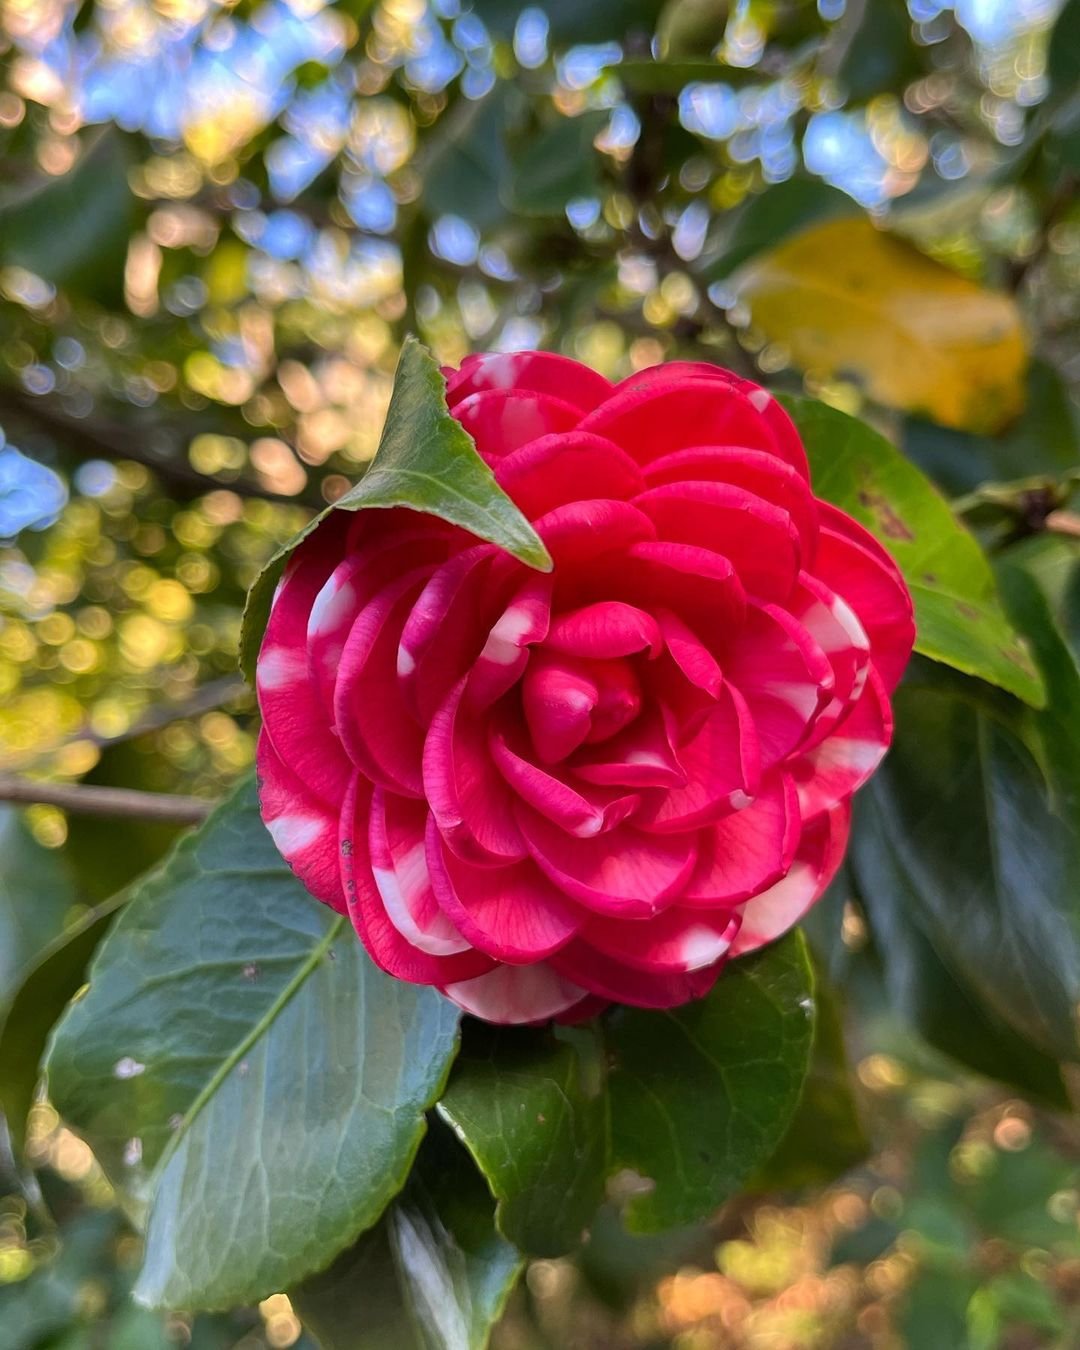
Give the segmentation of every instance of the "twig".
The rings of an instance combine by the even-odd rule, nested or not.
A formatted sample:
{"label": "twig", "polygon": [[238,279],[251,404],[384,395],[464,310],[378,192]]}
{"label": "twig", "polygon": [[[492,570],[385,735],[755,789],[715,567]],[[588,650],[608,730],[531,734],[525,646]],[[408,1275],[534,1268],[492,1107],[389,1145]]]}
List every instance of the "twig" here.
{"label": "twig", "polygon": [[0,775],[0,801],[53,805],[77,814],[101,816],[129,816],[180,824],[197,824],[204,820],[215,805],[213,801],[186,795],[155,793],[132,789],[82,784],[58,784],[10,775]]}
{"label": "twig", "polygon": [[226,480],[202,473],[168,453],[156,453],[139,444],[138,439],[147,429],[100,421],[91,422],[70,415],[41,397],[25,395],[16,390],[0,387],[0,420],[19,420],[55,440],[65,449],[81,457],[133,461],[151,469],[179,497],[190,499],[216,489],[225,489],[243,497],[320,508],[326,504],[310,490],[305,494],[290,496],[265,489],[252,481],[243,479]]}

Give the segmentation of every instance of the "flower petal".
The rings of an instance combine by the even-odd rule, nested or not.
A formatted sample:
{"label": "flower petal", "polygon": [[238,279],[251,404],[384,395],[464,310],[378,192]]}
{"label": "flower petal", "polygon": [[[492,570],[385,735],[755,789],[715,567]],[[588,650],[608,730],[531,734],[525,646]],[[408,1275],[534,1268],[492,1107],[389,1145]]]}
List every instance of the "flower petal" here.
{"label": "flower petal", "polygon": [[584,838],[592,837],[619,823],[634,811],[640,801],[638,794],[626,794],[581,783],[576,787],[556,775],[537,766],[511,748],[506,737],[500,731],[493,731],[490,741],[492,758],[508,784],[519,797],[569,834]]}
{"label": "flower petal", "polygon": [[469,395],[452,408],[452,415],[473,438],[480,455],[494,462],[529,442],[550,434],[568,431],[575,427],[581,418],[581,410],[560,398],[519,388],[504,388],[487,390]]}
{"label": "flower petal", "polygon": [[800,825],[797,796],[793,782],[787,775],[772,775],[762,786],[754,802],[742,810],[726,815],[698,834],[699,855],[696,867],[679,898],[678,905],[696,908],[710,908],[734,905],[769,887],[782,878],[790,866],[799,837]]}
{"label": "flower petal", "polygon": [[634,968],[578,938],[551,958],[550,965],[565,977],[576,982],[603,999],[631,1006],[663,1009],[677,1006],[702,997],[713,987],[723,967],[723,958],[714,965],[702,969],[676,973],[656,974]]}
{"label": "flower petal", "polygon": [[264,823],[282,857],[312,895],[343,914],[347,910],[340,880],[337,853],[337,827],[334,813],[305,786],[282,762],[264,728],[258,739],[256,759],[260,808]]}
{"label": "flower petal", "polygon": [[657,655],[661,642],[660,631],[654,618],[643,610],[619,601],[610,600],[599,602],[560,614],[552,620],[544,645],[547,650],[571,655],[590,660],[610,660],[647,650],[652,655]]}
{"label": "flower petal", "polygon": [[581,930],[582,940],[606,955],[634,969],[657,975],[686,973],[713,966],[726,955],[740,926],[740,915],[734,911],[703,912],[674,906],[653,918],[635,921],[596,917],[589,919]]}
{"label": "flower petal", "polygon": [[529,860],[501,868],[480,868],[462,861],[447,849],[436,827],[428,830],[428,865],[440,907],[475,947],[498,961],[514,964],[528,964],[543,960],[571,940],[581,927],[582,916]]}
{"label": "flower petal", "polygon": [[489,973],[470,980],[444,985],[441,991],[467,1013],[491,1023],[505,1025],[528,1025],[546,1021],[572,1008],[582,1000],[587,991],[558,973],[548,963],[526,966],[499,966]]}
{"label": "flower petal", "polygon": [[786,876],[767,890],[748,901],[742,910],[742,924],[731,949],[731,956],[741,956],[776,939],[798,922],[830,884],[843,858],[850,827],[850,806],[843,804],[832,808],[803,830],[794,861]]}
{"label": "flower petal", "polygon": [[453,410],[463,399],[481,391],[515,389],[553,395],[583,411],[590,410],[611,394],[612,386],[608,380],[585,364],[558,354],[540,351],[526,351],[511,353],[484,353],[467,356],[456,371],[447,372],[447,400]]}
{"label": "flower petal", "polygon": [[423,781],[425,794],[438,827],[451,848],[463,859],[487,866],[522,859],[527,852],[513,813],[513,794],[493,764],[487,742],[486,723],[474,714],[464,699],[466,684],[462,679],[433,718],[426,737],[423,756]]}
{"label": "flower petal", "polygon": [[496,478],[500,485],[530,520],[570,502],[591,498],[626,500],[644,490],[645,484],[638,466],[622,449],[602,437],[572,431],[529,442],[496,463]]}
{"label": "flower petal", "polygon": [[678,894],[694,868],[697,854],[694,834],[665,835],[645,834],[626,825],[590,838],[574,838],[539,813],[521,804],[516,811],[527,848],[541,870],[566,894],[592,910],[618,917],[646,917],[659,912]]}
{"label": "flower petal", "polygon": [[872,668],[866,686],[857,703],[828,737],[791,764],[798,788],[800,807],[804,821],[808,821],[848,798],[869,779],[884,756],[891,741],[893,726],[892,712],[883,681]]}
{"label": "flower petal", "polygon": [[391,975],[408,982],[440,986],[448,982],[473,978],[493,968],[495,963],[484,954],[471,949],[449,956],[436,956],[414,947],[391,921],[374,879],[369,848],[371,789],[358,770],[346,792],[340,815],[338,851],[340,855],[341,879],[351,920],[368,953],[379,967]]}

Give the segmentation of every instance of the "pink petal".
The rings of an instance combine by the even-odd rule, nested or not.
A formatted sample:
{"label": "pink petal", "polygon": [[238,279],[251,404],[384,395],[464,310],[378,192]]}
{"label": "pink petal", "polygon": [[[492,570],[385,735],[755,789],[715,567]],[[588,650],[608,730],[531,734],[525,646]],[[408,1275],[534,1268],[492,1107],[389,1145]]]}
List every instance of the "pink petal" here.
{"label": "pink petal", "polygon": [[453,407],[452,414],[475,441],[477,449],[485,458],[495,461],[529,442],[550,434],[568,431],[576,426],[581,417],[581,411],[570,403],[550,395],[514,388],[485,390],[468,396]]}
{"label": "pink petal", "polygon": [[764,783],[752,804],[719,820],[699,833],[699,856],[697,865],[678,901],[679,905],[706,908],[729,906],[743,901],[780,880],[789,869],[798,840],[801,825],[796,791],[792,780],[787,775],[773,775]]}
{"label": "pink petal", "polygon": [[724,682],[723,673],[715,658],[693,630],[689,627],[674,613],[661,610],[657,616],[662,635],[669,653],[682,674],[689,683],[706,692],[714,699],[718,696]]}
{"label": "pink petal", "polygon": [[750,804],[757,793],[760,781],[760,762],[757,735],[745,702],[732,686],[724,685],[715,707],[693,739],[678,748],[678,758],[687,779],[686,784],[656,795],[655,803],[646,803],[639,815],[641,828],[663,833],[695,829],[733,811],[740,811]]}
{"label": "pink petal", "polygon": [[514,353],[489,353],[466,356],[458,371],[447,371],[447,401],[452,409],[470,395],[486,390],[507,390],[513,388],[554,395],[583,411],[593,408],[611,393],[612,387],[609,381],[589,367],[568,357],[542,351],[526,351]]}
{"label": "pink petal", "polygon": [[537,812],[521,804],[516,812],[529,851],[542,871],[566,894],[594,911],[618,917],[646,917],[661,911],[679,892],[692,872],[697,857],[694,835],[647,835],[626,825],[590,838],[574,838]]}
{"label": "pink petal", "polygon": [[721,483],[681,482],[650,489],[634,500],[636,505],[653,521],[660,535],[666,539],[715,550],[731,561],[747,591],[763,600],[784,602],[790,595],[798,575],[800,550],[798,533],[788,513],[741,488]]}
{"label": "pink petal", "polygon": [[786,511],[794,522],[799,534],[803,558],[812,560],[818,532],[818,521],[816,504],[804,474],[772,453],[731,446],[696,446],[665,455],[645,466],[644,475],[650,487],[690,480],[723,482],[740,487]]}
{"label": "pink petal", "polygon": [[498,482],[529,519],[534,519],[562,505],[589,498],[626,500],[644,489],[645,483],[636,463],[615,444],[600,437],[573,431],[533,440],[497,462],[496,475]]}
{"label": "pink petal", "polygon": [[826,739],[791,764],[798,785],[800,808],[804,821],[809,821],[847,799],[870,778],[888,749],[893,731],[893,718],[884,683],[873,668],[863,693],[853,708]]}
{"label": "pink petal", "polygon": [[634,543],[656,538],[656,530],[649,518],[641,510],[627,502],[600,499],[576,501],[554,509],[534,522],[534,526],[553,559],[556,575],[565,572],[573,579],[581,568],[604,554],[624,550]]}
{"label": "pink petal", "polygon": [[601,601],[554,617],[544,645],[547,650],[593,660],[609,660],[647,650],[654,656],[659,650],[661,641],[659,628],[651,615],[633,606],[617,601]]}
{"label": "pink petal", "polygon": [[740,915],[734,911],[702,912],[674,906],[653,918],[636,921],[597,917],[590,918],[582,929],[581,936],[584,941],[609,957],[634,969],[657,975],[686,973],[712,967],[728,953],[740,925]]}
{"label": "pink petal", "polygon": [[725,379],[667,372],[662,366],[652,378],[633,376],[622,382],[605,402],[581,421],[580,429],[611,438],[642,464],[682,449],[702,445],[734,446],[769,451],[806,476],[805,454],[790,421],[767,392],[748,385],[742,387]]}
{"label": "pink petal", "polygon": [[868,676],[870,661],[869,639],[850,606],[821,581],[803,573],[791,603],[792,615],[828,658],[833,674],[833,686],[831,696],[817,716],[804,743],[804,749],[811,748],[827,736],[861,695]]}
{"label": "pink petal", "polygon": [[485,612],[490,624],[490,567],[495,551],[490,545],[481,545],[465,550],[436,568],[420,593],[404,625],[397,652],[396,669],[403,694],[421,724],[426,724],[453,686],[474,663],[485,642]]}
{"label": "pink petal", "polygon": [[389,920],[403,937],[417,949],[433,956],[449,956],[468,950],[470,944],[440,908],[431,884],[426,857],[426,831],[429,814],[424,803],[376,789],[372,796],[369,831],[369,848],[372,873]]}
{"label": "pink petal", "polygon": [[888,693],[892,692],[906,667],[913,646],[915,634],[911,597],[896,564],[874,537],[848,516],[825,503],[820,503],[822,530],[813,573],[846,601],[854,611],[870,640],[873,664],[884,681]]}
{"label": "pink petal", "polygon": [[673,745],[672,720],[659,706],[649,707],[632,723],[606,741],[585,745],[567,762],[574,775],[590,783],[619,786],[676,788],[685,785],[687,778]]}
{"label": "pink petal", "polygon": [[522,706],[533,745],[541,762],[551,764],[559,762],[586,741],[592,727],[592,714],[600,698],[599,686],[586,665],[570,657],[554,656],[539,650],[531,655],[522,683]]}
{"label": "pink petal", "polygon": [[591,837],[621,822],[636,808],[641,799],[635,794],[627,794],[580,784],[580,790],[561,778],[542,769],[514,751],[502,733],[493,730],[490,743],[493,760],[508,784],[520,798],[568,833],[583,838]]}
{"label": "pink petal", "polygon": [[307,635],[309,673],[317,688],[328,717],[332,716],[334,690],[341,658],[349,632],[360,610],[386,585],[397,577],[421,565],[443,561],[449,542],[444,531],[433,529],[433,518],[389,510],[386,514],[402,517],[392,534],[371,531],[358,539],[351,554],[337,566],[316,596],[308,616]]}
{"label": "pink petal", "polygon": [[346,908],[338,870],[336,821],[333,812],[304,785],[282,762],[264,729],[258,737],[256,761],[260,807],[263,820],[280,854],[312,895],[343,914]]}
{"label": "pink petal", "polygon": [[397,674],[398,650],[405,621],[427,576],[427,569],[418,569],[392,582],[364,607],[352,627],[341,660],[335,695],[335,723],[349,757],[372,781],[392,791],[418,797],[424,794],[420,768],[424,735],[405,700]]}
{"label": "pink petal", "polygon": [[612,559],[603,574],[610,595],[637,603],[655,612],[662,607],[677,613],[693,626],[700,626],[701,631],[725,630],[742,622],[746,604],[745,591],[732,562],[712,548],[663,540],[634,543],[623,556]]}
{"label": "pink petal", "polygon": [[586,991],[558,973],[547,964],[525,966],[500,966],[490,973],[470,980],[445,985],[441,991],[467,1013],[492,1023],[507,1025],[531,1024],[543,1022],[573,1007],[584,998]]}
{"label": "pink petal", "polygon": [[477,949],[502,962],[521,965],[541,961],[570,941],[581,927],[582,916],[530,861],[499,868],[478,868],[459,859],[447,849],[434,826],[428,830],[428,863],[439,902],[445,913]]}
{"label": "pink petal", "polygon": [[835,807],[804,828],[795,859],[788,874],[769,889],[747,902],[742,911],[742,925],[731,949],[732,957],[748,953],[776,939],[798,922],[830,884],[843,858],[850,826],[850,807],[844,804]]}
{"label": "pink petal", "polygon": [[491,628],[480,654],[474,663],[468,677],[467,695],[471,708],[486,708],[519,681],[528,663],[530,647],[545,640],[549,630],[553,582],[550,576],[529,572],[520,584],[504,611]]}
{"label": "pink petal", "polygon": [[438,827],[451,848],[462,858],[486,866],[520,860],[527,853],[513,813],[513,795],[492,762],[488,747],[486,720],[476,717],[464,700],[466,681],[462,679],[433,718],[427,734],[423,757],[423,788]]}
{"label": "pink petal", "polygon": [[649,1008],[670,1008],[703,997],[713,987],[722,968],[722,960],[705,969],[669,974],[652,974],[635,969],[608,955],[579,938],[551,958],[551,965],[563,975],[585,987],[593,994],[616,1003]]}
{"label": "pink petal", "polygon": [[256,665],[256,689],[265,731],[277,753],[309,790],[330,807],[339,802],[350,775],[349,761],[331,728],[330,718],[308,673],[307,626],[312,604],[339,557],[335,549],[344,547],[345,527],[333,514],[297,548],[276,594]]}
{"label": "pink petal", "polygon": [[786,757],[802,742],[821,709],[828,703],[835,685],[834,671],[827,657],[804,627],[784,610],[776,606],[751,603],[744,626],[721,651],[721,660],[726,677],[738,688],[748,704],[759,737],[763,767],[770,767]]}
{"label": "pink petal", "polygon": [[395,977],[413,983],[442,986],[446,982],[474,978],[494,967],[494,962],[482,953],[470,950],[447,956],[434,956],[413,946],[390,920],[374,879],[368,843],[371,791],[361,772],[356,772],[344,798],[340,817],[338,850],[340,855],[341,879],[347,902],[349,916],[368,953],[379,967]]}

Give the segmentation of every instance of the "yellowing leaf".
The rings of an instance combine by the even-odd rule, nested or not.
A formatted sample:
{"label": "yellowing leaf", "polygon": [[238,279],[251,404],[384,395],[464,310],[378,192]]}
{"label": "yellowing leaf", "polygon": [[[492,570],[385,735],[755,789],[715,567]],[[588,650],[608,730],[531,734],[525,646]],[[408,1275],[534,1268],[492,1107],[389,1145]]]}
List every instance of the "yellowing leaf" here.
{"label": "yellowing leaf", "polygon": [[813,226],[748,264],[732,279],[737,295],[749,305],[753,322],[771,342],[785,344],[797,366],[826,377],[853,376],[881,403],[906,411],[921,413],[944,426],[979,432],[997,430],[1021,410],[1027,349],[1018,309],[1009,297],[985,289],[928,258],[903,241],[879,231],[868,220],[839,218]]}

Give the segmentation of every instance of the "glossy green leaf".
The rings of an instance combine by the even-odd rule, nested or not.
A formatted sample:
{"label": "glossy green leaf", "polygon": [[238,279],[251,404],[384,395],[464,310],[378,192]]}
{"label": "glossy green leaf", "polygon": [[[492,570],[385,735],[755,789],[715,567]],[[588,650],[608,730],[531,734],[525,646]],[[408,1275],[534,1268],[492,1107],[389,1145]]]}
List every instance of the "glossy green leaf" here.
{"label": "glossy green leaf", "polygon": [[21,985],[27,972],[52,940],[61,933],[69,913],[78,900],[76,884],[62,854],[37,842],[24,822],[21,813],[10,807],[0,807],[0,1018]]}
{"label": "glossy green leaf", "polygon": [[492,1199],[474,1166],[446,1130],[437,1129],[425,1140],[407,1185],[380,1222],[324,1272],[310,1278],[291,1293],[292,1302],[323,1350],[483,1350],[523,1267],[523,1258],[495,1229]]}
{"label": "glossy green leaf", "polygon": [[662,94],[679,95],[687,85],[697,83],[720,83],[736,88],[759,85],[764,81],[761,72],[751,68],[725,66],[716,61],[702,60],[626,60],[610,68],[612,74],[616,76],[629,92],[636,94]]}
{"label": "glossy green leaf", "polygon": [[131,159],[127,144],[118,131],[108,129],[91,132],[73,169],[59,177],[43,173],[28,185],[6,191],[0,199],[0,260],[6,265],[18,265],[55,284],[108,304],[122,300],[123,273],[129,237],[134,221],[135,199],[126,180]]}
{"label": "glossy green leaf", "polygon": [[498,1201],[497,1222],[501,1232],[523,1250],[538,1256],[557,1256],[577,1246],[602,1197],[607,1158],[606,1103],[598,1047],[591,1032],[572,1033],[562,1041],[546,1031],[500,1029],[472,1023],[468,1028],[449,1086],[437,1109],[475,1158]]}
{"label": "glossy green leaf", "polygon": [[515,213],[529,216],[562,215],[568,203],[576,198],[594,195],[599,191],[599,157],[593,146],[594,139],[610,118],[605,110],[589,110],[576,117],[563,117],[529,135],[515,158],[514,174],[510,182],[509,203]]}
{"label": "glossy green leaf", "polygon": [[[444,378],[432,354],[414,338],[407,337],[402,347],[391,400],[378,450],[369,470],[327,510],[405,507],[444,519],[500,547],[529,566],[550,572],[551,560],[536,532],[495,480],[494,475],[478,454],[472,439],[447,410]],[[242,670],[253,680],[255,662],[276,585],[293,550],[323,516],[318,517],[273,557],[252,586],[245,611],[240,656]]]}
{"label": "glossy green leaf", "polygon": [[372,966],[345,920],[310,899],[285,865],[261,823],[253,784],[247,783],[177,847],[164,866],[139,887],[93,961],[87,992],[73,1003],[54,1034],[46,1063],[51,1098],[64,1118],[84,1136],[146,1230],[145,1256],[135,1295],[149,1305],[214,1309],[252,1302],[319,1268],[374,1223],[403,1183],[424,1130],[423,1113],[440,1091],[457,1044],[457,1011],[435,991],[395,982]]}
{"label": "glossy green leaf", "polygon": [[917,629],[916,650],[944,664],[997,685],[1037,706],[1045,700],[1042,681],[1027,649],[1008,622],[998,599],[992,569],[972,535],[958,522],[946,502],[927,479],[882,436],[857,419],[809,399],[784,399],[807,446],[815,494],[845,510],[878,537],[898,563],[914,599]]}
{"label": "glossy green leaf", "polygon": [[803,937],[796,932],[758,953],[732,963],[706,998],[663,1014],[618,1008],[607,1021],[612,1165],[639,1174],[642,1186],[627,1204],[626,1221],[630,1231],[653,1231],[694,1221],[716,1210],[774,1153],[794,1115],[809,1064],[814,1028],[814,979]]}
{"label": "glossy green leaf", "polygon": [[118,896],[81,913],[46,945],[23,972],[23,977],[7,1009],[0,1011],[0,1104],[15,1150],[22,1150],[26,1120],[31,1105],[48,1036],[67,1004],[84,982],[87,966],[124,896]]}
{"label": "glossy green leaf", "polygon": [[423,144],[418,169],[423,175],[422,205],[429,218],[449,213],[470,221],[478,230],[486,230],[505,217],[506,209],[503,199],[512,168],[505,138],[520,97],[514,86],[502,81],[481,100],[463,100],[444,118],[440,119],[430,137]]}
{"label": "glossy green leaf", "polygon": [[1045,779],[1010,717],[956,679],[943,679],[928,668],[898,691],[894,704],[898,728],[890,756],[858,799],[850,857],[858,888],[874,917],[882,908],[911,917],[940,960],[993,1016],[1047,1054],[1060,1059],[1077,1058],[1075,1010],[1080,994],[1080,918],[1075,901],[1077,839],[1050,809]]}
{"label": "glossy green leaf", "polygon": [[[797,1109],[779,1146],[751,1182],[754,1189],[767,1190],[828,1184],[865,1160],[871,1151],[854,1096],[853,1079],[846,1051],[838,994],[823,983],[819,973],[816,977],[816,1014],[810,1063]],[[815,1140],[813,1149],[806,1147],[809,1139]]]}
{"label": "glossy green leaf", "polygon": [[907,418],[903,430],[903,450],[947,492],[957,495],[970,492],[989,480],[1005,481],[1043,475],[1059,478],[1075,470],[1080,462],[1080,425],[1068,391],[1059,373],[1045,360],[1035,359],[1028,370],[1025,409],[1019,418],[997,436],[984,436],[942,427],[920,418]]}
{"label": "glossy green leaf", "polygon": [[724,279],[747,260],[771,248],[796,232],[815,222],[858,213],[860,208],[849,195],[817,179],[806,177],[793,177],[749,198],[732,216],[731,223],[721,238],[719,255],[711,257],[701,270],[707,281]]}
{"label": "glossy green leaf", "polygon": [[[577,0],[547,0],[542,9],[550,24],[550,40],[553,46],[562,47],[577,43],[598,43],[612,40],[625,42],[635,34],[645,39],[652,31],[661,0]],[[511,0],[476,0],[471,7],[493,34],[505,38],[512,36],[523,6]]]}

